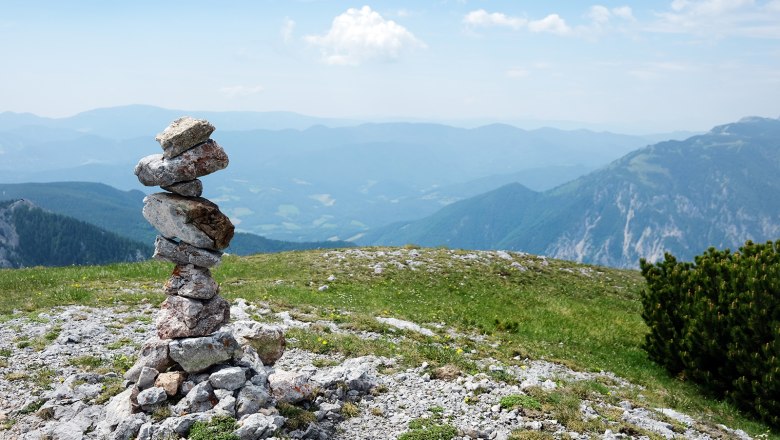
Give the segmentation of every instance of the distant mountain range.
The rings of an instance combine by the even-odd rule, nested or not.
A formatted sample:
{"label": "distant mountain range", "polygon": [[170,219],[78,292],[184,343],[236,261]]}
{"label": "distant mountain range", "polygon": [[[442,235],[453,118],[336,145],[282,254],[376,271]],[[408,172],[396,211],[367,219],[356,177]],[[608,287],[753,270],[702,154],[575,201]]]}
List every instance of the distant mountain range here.
{"label": "distant mountain range", "polygon": [[548,255],[552,257],[618,267],[637,267],[640,256],[655,261],[668,251],[683,259],[691,259],[711,246],[736,248],[747,240],[762,241],[780,239],[780,119],[746,118],[738,122],[715,127],[710,132],[681,141],[661,142],[626,155],[606,167],[551,190],[538,193],[518,184],[513,184],[452,204],[421,220],[401,222],[372,231],[359,240],[360,244],[398,245],[412,243],[422,245],[482,249],[508,249]]}
{"label": "distant mountain range", "polygon": [[81,221],[46,211],[25,200],[0,201],[0,268],[11,268],[39,266],[93,265],[120,262],[142,261],[152,255],[152,247],[128,239]]}
{"label": "distant mountain range", "polygon": [[294,129],[302,130],[317,125],[321,125],[333,127],[358,125],[357,121],[344,119],[312,117],[291,112],[211,111],[200,111],[168,109],[145,105],[128,105],[90,110],[69,117],[59,118],[42,117],[29,113],[0,112],[0,131],[11,131],[22,128],[35,126],[93,135],[116,140],[131,139],[160,132],[166,126],[160,127],[161,121],[171,121],[183,115],[195,115],[207,119],[220,129],[226,131],[241,131],[261,129],[271,130]]}
{"label": "distant mountain range", "polygon": [[[145,194],[138,190],[122,191],[103,184],[84,182],[57,182],[50,183],[0,184],[0,207],[15,201],[14,208],[23,207],[36,213],[38,223],[36,237],[29,237],[10,247],[8,243],[17,243],[7,237],[16,236],[15,232],[6,232],[0,223],[0,267],[28,266],[32,260],[35,265],[94,264],[145,259],[151,256],[153,243],[157,233],[141,214]],[[226,252],[241,255],[324,248],[351,247],[352,243],[340,241],[318,242],[290,242],[268,239],[249,233],[236,233]],[[89,243],[101,240],[112,244],[108,247],[116,248],[118,253],[109,253],[97,262],[89,249],[81,251],[70,249],[67,257],[52,254],[49,244],[58,241],[63,235],[79,237]],[[19,210],[15,208],[13,220],[29,223],[29,212],[19,216]],[[21,258],[28,254],[36,254],[35,259]],[[16,231],[19,227],[9,227],[8,231]],[[42,252],[31,246],[42,246]]]}
{"label": "distant mountain range", "polygon": [[153,190],[139,185],[131,169],[141,157],[161,151],[153,136],[182,114],[209,119],[218,128],[213,137],[224,146],[232,162],[226,170],[204,179],[207,197],[217,202],[242,231],[287,241],[314,241],[347,239],[392,222],[424,217],[451,203],[516,181],[534,190],[547,190],[571,180],[641,147],[662,139],[666,136],[632,136],[584,130],[567,131],[552,129],[526,130],[499,124],[470,129],[423,123],[391,123],[355,125],[355,121],[315,118],[289,113],[229,112],[194,112],[143,106],[130,106],[89,111],[69,118],[51,119],[28,114],[0,113],[0,183],[34,182],[79,181],[101,182],[121,189]]}
{"label": "distant mountain range", "polygon": [[0,184],[0,200],[25,199],[45,210],[88,223],[140,243],[153,243],[156,236],[155,230],[142,216],[143,199],[146,195],[139,190],[121,191],[107,185],[88,182],[54,182],[45,183]]}

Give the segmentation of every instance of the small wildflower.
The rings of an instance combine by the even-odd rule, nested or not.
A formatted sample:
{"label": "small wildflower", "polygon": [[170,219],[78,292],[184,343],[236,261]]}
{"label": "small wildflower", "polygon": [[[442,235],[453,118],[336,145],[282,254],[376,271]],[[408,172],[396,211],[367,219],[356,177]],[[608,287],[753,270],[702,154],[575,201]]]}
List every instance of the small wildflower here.
{"label": "small wildflower", "polygon": [[464,352],[463,349],[459,348],[456,351],[456,353],[460,355],[461,354]]}
{"label": "small wildflower", "polygon": [[526,370],[528,367],[526,365],[522,365],[521,368],[521,369]]}

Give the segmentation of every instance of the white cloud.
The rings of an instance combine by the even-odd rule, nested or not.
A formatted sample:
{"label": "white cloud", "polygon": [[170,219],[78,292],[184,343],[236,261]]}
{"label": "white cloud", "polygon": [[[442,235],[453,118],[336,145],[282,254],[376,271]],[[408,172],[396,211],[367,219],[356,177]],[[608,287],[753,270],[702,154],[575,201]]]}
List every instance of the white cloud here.
{"label": "white cloud", "polygon": [[631,21],[635,21],[631,7],[627,6],[622,6],[611,9],[613,15],[622,19]]}
{"label": "white cloud", "polygon": [[754,4],[754,0],[674,0],[671,5],[672,10],[679,12],[685,12],[697,15],[719,15],[728,12],[734,11]]}
{"label": "white cloud", "polygon": [[566,24],[564,19],[557,14],[551,14],[542,19],[528,22],[528,29],[532,32],[538,32],[551,33],[559,35],[566,35],[571,32],[571,28]]}
{"label": "white cloud", "polygon": [[518,29],[526,25],[528,20],[518,17],[513,17],[499,12],[489,13],[485,9],[480,9],[469,12],[464,18],[463,21],[466,25],[475,27],[478,26],[486,27],[493,26],[499,26],[510,27],[514,29]]}
{"label": "white cloud", "polygon": [[671,3],[670,7],[675,11],[679,11],[683,9],[688,5],[689,1],[687,0],[675,0]]}
{"label": "white cloud", "polygon": [[518,67],[514,67],[507,70],[506,75],[507,77],[515,79],[523,78],[528,76],[530,72],[526,69],[525,69]]}
{"label": "white cloud", "polygon": [[330,29],[325,35],[311,35],[304,37],[305,41],[321,48],[323,59],[327,64],[336,65],[357,65],[370,60],[396,60],[403,51],[412,48],[424,48],[425,44],[416,38],[412,33],[402,26],[391,20],[386,20],[378,13],[374,11],[367,5],[360,9],[350,8],[344,13],[334,18]]}
{"label": "white cloud", "polygon": [[601,24],[606,23],[610,20],[612,14],[608,8],[604,6],[600,5],[593,5],[589,11],[588,16],[593,22]]}
{"label": "white cloud", "polygon": [[285,17],[281,30],[281,34],[282,38],[285,43],[291,41],[292,37],[295,27],[296,23],[291,18]]}
{"label": "white cloud", "polygon": [[694,35],[710,37],[740,36],[756,38],[780,38],[780,28],[777,24],[780,19],[780,2],[773,0],[760,6],[753,0],[672,0],[667,11],[658,14],[659,19],[648,27],[648,31],[675,33],[689,33]]}
{"label": "white cloud", "polygon": [[635,21],[632,9],[628,6],[621,6],[610,9],[602,5],[593,5],[589,10],[587,15],[594,24],[599,26],[607,24],[613,17],[616,17],[624,20]]}
{"label": "white cloud", "polygon": [[336,203],[336,199],[332,198],[330,194],[314,194],[308,197],[319,202],[324,206],[328,207],[332,206]]}
{"label": "white cloud", "polygon": [[615,18],[626,21],[635,21],[632,9],[628,6],[622,6],[611,8],[601,5],[592,5],[584,16],[590,21],[587,25],[570,26],[558,13],[552,13],[543,18],[536,20],[530,20],[516,16],[512,16],[499,12],[490,13],[483,9],[474,10],[464,16],[463,21],[469,28],[480,27],[508,27],[515,30],[526,29],[531,32],[538,33],[550,33],[562,36],[569,36],[590,37],[612,27],[610,22]]}
{"label": "white cloud", "polygon": [[259,85],[253,86],[235,85],[237,86],[228,86],[220,88],[219,91],[229,98],[248,96],[260,93],[264,91],[264,87]]}

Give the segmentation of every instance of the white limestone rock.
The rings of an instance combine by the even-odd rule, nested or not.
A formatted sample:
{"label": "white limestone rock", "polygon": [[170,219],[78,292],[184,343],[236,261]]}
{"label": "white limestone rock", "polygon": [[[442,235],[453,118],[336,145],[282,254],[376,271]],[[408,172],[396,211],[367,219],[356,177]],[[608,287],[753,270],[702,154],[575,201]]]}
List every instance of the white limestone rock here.
{"label": "white limestone rock", "polygon": [[170,352],[171,358],[175,361],[187,372],[198,372],[203,371],[212,366],[228,360],[241,351],[240,347],[233,337],[229,332],[219,332],[212,335],[201,337],[193,337],[171,341],[170,346]]}

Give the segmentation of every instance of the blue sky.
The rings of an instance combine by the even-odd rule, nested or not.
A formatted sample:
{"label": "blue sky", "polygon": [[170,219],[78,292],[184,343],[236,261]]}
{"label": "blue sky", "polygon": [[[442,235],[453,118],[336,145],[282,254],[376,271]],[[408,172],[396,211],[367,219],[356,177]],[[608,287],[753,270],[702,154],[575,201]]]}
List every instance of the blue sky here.
{"label": "blue sky", "polygon": [[188,110],[222,110],[293,111],[310,115],[362,119],[402,118],[441,121],[568,121],[626,131],[701,130],[748,115],[780,116],[780,0],[548,1],[377,1],[360,3],[339,1],[137,1],[133,2],[4,0],[0,6],[0,111],[30,112],[48,116],[65,116],[93,108],[132,104],[148,104]]}

